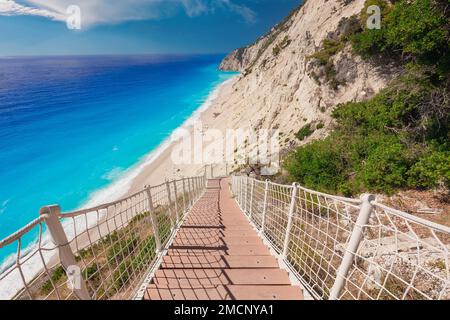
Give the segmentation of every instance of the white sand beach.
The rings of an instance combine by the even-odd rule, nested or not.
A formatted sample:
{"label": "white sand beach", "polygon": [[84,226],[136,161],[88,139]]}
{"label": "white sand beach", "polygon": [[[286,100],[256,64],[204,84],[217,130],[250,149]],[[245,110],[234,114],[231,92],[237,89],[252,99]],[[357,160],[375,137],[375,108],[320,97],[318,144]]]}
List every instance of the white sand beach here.
{"label": "white sand beach", "polygon": [[[148,164],[144,164],[139,173],[132,179],[130,188],[126,194],[132,194],[141,190],[146,186],[158,185],[166,180],[172,180],[184,177],[196,176],[204,174],[204,170],[205,164],[175,164],[171,156],[174,149],[180,141],[166,141],[160,146],[161,150],[155,150],[154,158],[149,160]],[[217,129],[223,132],[230,128],[235,128],[230,126],[235,115],[235,113],[225,109],[226,105],[225,103],[229,98],[233,89],[233,85],[237,82],[238,75],[218,86],[205,103],[198,111],[199,115],[194,114],[181,128],[188,130],[191,136],[194,134],[194,122],[201,123],[204,129]],[[220,165],[216,168],[220,168]]]}

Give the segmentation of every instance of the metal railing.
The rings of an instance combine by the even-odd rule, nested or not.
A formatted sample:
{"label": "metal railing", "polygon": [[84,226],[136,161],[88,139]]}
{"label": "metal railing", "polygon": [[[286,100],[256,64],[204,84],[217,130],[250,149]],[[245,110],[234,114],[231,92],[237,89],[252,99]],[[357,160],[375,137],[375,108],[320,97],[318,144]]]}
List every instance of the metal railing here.
{"label": "metal railing", "polygon": [[219,178],[228,177],[232,168],[232,165],[228,163],[224,163],[220,164],[209,164],[204,166],[203,168],[205,176],[210,179],[215,179]]}
{"label": "metal railing", "polygon": [[0,242],[0,252],[12,253],[0,271],[0,299],[127,299],[134,298],[144,279],[156,266],[191,206],[201,195],[206,186],[206,176],[200,176],[167,182],[158,186],[148,187],[140,192],[123,199],[96,207],[63,214],[58,206],[43,207],[38,218],[22,229]]}
{"label": "metal railing", "polygon": [[241,176],[233,176],[231,180],[231,188],[237,202],[261,235],[277,253],[280,260],[315,299],[396,299],[400,300],[413,299],[450,299],[450,228],[417,217],[388,207],[376,201],[373,195],[365,195],[358,199],[351,199],[326,194],[307,189],[297,184],[289,185],[282,185]]}

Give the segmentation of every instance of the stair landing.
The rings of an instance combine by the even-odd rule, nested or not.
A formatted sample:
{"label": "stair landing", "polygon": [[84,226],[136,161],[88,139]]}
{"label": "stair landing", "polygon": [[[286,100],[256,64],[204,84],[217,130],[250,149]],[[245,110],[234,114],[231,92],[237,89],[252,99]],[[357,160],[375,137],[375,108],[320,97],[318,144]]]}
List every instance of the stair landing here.
{"label": "stair landing", "polygon": [[276,258],[270,254],[269,248],[264,244],[232,197],[229,188],[228,179],[215,179],[208,181],[208,186],[204,195],[198,200],[189,213],[188,217],[178,232],[175,239],[155,276],[146,291],[144,299],[151,300],[303,300],[300,287],[291,285],[287,272],[279,268]]}

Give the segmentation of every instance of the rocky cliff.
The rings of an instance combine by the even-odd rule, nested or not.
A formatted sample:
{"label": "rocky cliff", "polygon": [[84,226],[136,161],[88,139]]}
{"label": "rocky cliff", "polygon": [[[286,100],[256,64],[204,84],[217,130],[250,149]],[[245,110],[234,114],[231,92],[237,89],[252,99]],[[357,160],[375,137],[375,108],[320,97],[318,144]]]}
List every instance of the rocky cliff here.
{"label": "rocky cliff", "polygon": [[289,29],[294,21],[293,17],[294,17],[302,7],[300,6],[295,9],[282,21],[274,27],[265,35],[261,37],[253,44],[244,48],[238,48],[228,55],[222,62],[219,68],[224,71],[235,71],[242,72],[251,65],[257,61],[264,53],[277,37],[279,35]]}
{"label": "rocky cliff", "polygon": [[[279,128],[283,136],[283,148],[325,136],[332,121],[330,115],[332,110],[337,104],[352,101],[358,101],[370,98],[387,84],[399,71],[396,66],[364,61],[361,57],[353,54],[349,44],[341,44],[325,64],[316,58],[326,43],[340,38],[347,29],[352,27],[350,16],[359,15],[364,6],[365,0],[308,0],[268,33],[246,48],[237,49],[224,59],[221,65],[222,70],[240,71],[241,74],[233,86],[233,92],[223,107],[235,114],[235,122],[229,125],[233,127],[245,125],[255,129],[266,128]],[[317,129],[310,137],[301,142],[294,138],[295,133],[308,123]]]}

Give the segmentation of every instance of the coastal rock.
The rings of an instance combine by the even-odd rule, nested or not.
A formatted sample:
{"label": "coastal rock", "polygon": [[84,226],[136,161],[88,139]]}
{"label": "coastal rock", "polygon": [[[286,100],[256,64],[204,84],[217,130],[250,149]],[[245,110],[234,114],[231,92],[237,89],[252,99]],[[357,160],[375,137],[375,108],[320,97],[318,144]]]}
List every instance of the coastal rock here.
{"label": "coastal rock", "polygon": [[[349,45],[345,46],[333,59],[338,85],[333,88],[322,79],[325,72],[318,67],[310,56],[319,50],[324,39],[336,37],[343,32],[352,27],[349,18],[360,13],[364,6],[365,0],[315,0],[307,1],[268,33],[249,46],[235,50],[222,61],[221,69],[241,72],[233,86],[233,91],[223,105],[223,109],[236,115],[235,121],[226,125],[233,128],[271,129],[279,128],[283,135],[284,143],[282,147],[303,144],[326,136],[332,123],[331,112],[336,105],[351,101],[359,101],[369,99],[387,85],[388,82],[399,73],[394,67],[383,68],[373,62],[364,60],[353,53]],[[315,131],[311,136],[300,142],[294,137],[298,130],[308,123],[324,123],[324,129]]]}

